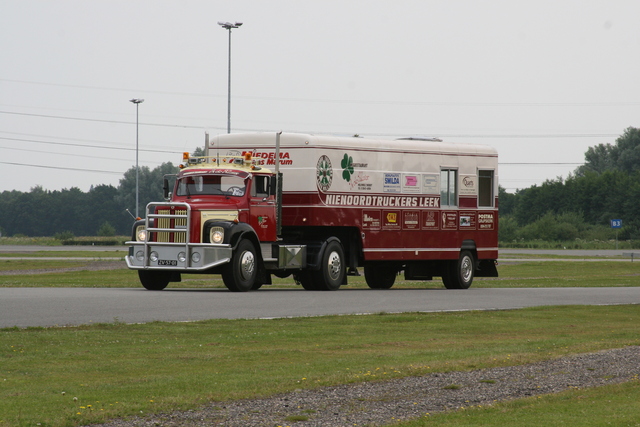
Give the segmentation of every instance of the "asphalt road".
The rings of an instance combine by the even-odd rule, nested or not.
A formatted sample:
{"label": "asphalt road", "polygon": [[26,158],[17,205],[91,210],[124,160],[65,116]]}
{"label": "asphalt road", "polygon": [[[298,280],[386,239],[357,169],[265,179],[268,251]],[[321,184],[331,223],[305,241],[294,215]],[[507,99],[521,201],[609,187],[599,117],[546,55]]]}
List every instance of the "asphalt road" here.
{"label": "asphalt road", "polygon": [[382,290],[360,289],[343,289],[333,292],[319,292],[300,290],[267,289],[246,293],[233,293],[223,289],[166,289],[162,291],[150,291],[140,288],[0,288],[0,327],[61,326],[111,322],[137,323],[155,321],[192,321],[219,318],[264,318],[376,313],[383,312],[425,312],[506,309],[550,305],[567,305],[584,304],[589,305],[640,304],[640,287],[608,288],[595,288],[472,289],[464,290],[426,289],[398,289]]}
{"label": "asphalt road", "polygon": [[[312,292],[301,289],[289,290],[263,288],[257,292],[243,293],[232,293],[224,289],[169,289],[153,292],[138,288],[0,288],[0,327],[65,326],[118,321],[128,323],[159,321],[192,321],[217,318],[264,318],[376,313],[381,312],[425,312],[475,310],[510,309],[535,306],[583,304],[587,305],[640,304],[640,287],[614,288],[574,288],[488,289],[448,290],[444,289],[400,289],[380,290],[344,288],[335,292]],[[622,255],[623,251],[519,250],[501,250],[501,253],[560,254],[578,256],[607,256]],[[0,246],[0,252],[26,253],[36,250],[71,250],[67,247]],[[123,250],[123,247],[74,247],[73,250]]]}

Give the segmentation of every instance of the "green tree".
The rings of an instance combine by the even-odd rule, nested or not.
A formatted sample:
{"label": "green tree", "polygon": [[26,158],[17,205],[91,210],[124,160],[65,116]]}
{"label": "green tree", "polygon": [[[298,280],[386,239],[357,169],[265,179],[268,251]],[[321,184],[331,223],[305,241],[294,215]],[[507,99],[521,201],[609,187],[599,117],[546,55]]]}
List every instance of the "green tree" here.
{"label": "green tree", "polygon": [[[144,209],[149,202],[163,201],[163,179],[164,175],[177,173],[177,168],[171,162],[167,162],[151,170],[145,166],[141,167],[139,173],[139,182],[138,186],[139,194],[139,215],[144,218]],[[133,214],[136,210],[135,202],[136,198],[136,173],[135,166],[126,171],[123,178],[119,181],[118,192],[116,199],[117,206],[124,211],[127,209]]]}
{"label": "green tree", "polygon": [[100,236],[106,237],[115,236],[115,228],[108,222],[104,222],[100,227],[97,232],[97,235]]}
{"label": "green tree", "polygon": [[600,144],[593,147],[589,147],[585,155],[585,164],[576,169],[576,174],[581,176],[590,171],[598,173],[615,170],[631,173],[640,170],[640,128],[628,127],[621,136],[617,138],[615,144]]}

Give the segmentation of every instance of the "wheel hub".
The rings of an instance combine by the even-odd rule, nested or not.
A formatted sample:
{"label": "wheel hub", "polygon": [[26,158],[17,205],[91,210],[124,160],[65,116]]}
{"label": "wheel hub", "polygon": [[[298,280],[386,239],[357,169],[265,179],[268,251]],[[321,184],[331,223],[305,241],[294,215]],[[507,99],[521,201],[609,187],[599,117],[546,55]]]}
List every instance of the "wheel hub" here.
{"label": "wheel hub", "polygon": [[253,253],[249,251],[245,251],[242,255],[240,263],[240,273],[244,281],[251,278],[254,272],[255,266],[255,258]]}
{"label": "wheel hub", "polygon": [[334,251],[329,255],[328,260],[328,268],[329,274],[332,280],[335,280],[339,278],[341,271],[341,262],[340,255]]}
{"label": "wheel hub", "polygon": [[472,269],[472,260],[467,256],[465,256],[462,260],[460,270],[461,276],[464,282],[468,282],[471,280],[473,272]]}

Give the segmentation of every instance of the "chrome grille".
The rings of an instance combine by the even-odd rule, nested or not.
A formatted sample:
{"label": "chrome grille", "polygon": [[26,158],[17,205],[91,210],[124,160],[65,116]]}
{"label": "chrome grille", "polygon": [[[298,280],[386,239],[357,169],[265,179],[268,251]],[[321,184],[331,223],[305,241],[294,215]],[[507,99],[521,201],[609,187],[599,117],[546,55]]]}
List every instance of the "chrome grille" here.
{"label": "chrome grille", "polygon": [[172,213],[170,209],[158,209],[157,214],[160,215],[179,215],[184,216],[184,218],[162,217],[157,218],[157,229],[179,229],[174,231],[158,231],[156,242],[165,242],[186,243],[187,215],[187,210],[176,210]]}

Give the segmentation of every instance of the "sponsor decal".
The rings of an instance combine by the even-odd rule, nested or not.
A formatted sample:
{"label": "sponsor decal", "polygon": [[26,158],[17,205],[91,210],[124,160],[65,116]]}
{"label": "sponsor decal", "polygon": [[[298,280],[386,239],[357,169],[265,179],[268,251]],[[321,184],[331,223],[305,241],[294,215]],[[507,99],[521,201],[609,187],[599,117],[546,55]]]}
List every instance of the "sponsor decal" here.
{"label": "sponsor decal", "polygon": [[341,194],[320,194],[325,205],[334,206],[361,207],[401,207],[440,208],[440,196],[385,196],[363,195]]}
{"label": "sponsor decal", "polygon": [[436,211],[431,210],[429,211],[422,211],[422,221],[421,226],[422,230],[439,230],[439,220],[440,216],[438,215]]}
{"label": "sponsor decal", "polygon": [[345,154],[341,162],[341,167],[343,168],[342,177],[348,182],[350,182],[351,178],[351,176],[354,172],[353,164],[352,166],[353,161],[352,157],[345,153]]}
{"label": "sponsor decal", "polygon": [[401,173],[384,173],[383,182],[383,192],[388,193],[401,193]]}
{"label": "sponsor decal", "polygon": [[[250,151],[228,150],[226,156],[243,156],[247,153],[250,153],[254,162],[258,165],[265,166],[272,166],[276,164],[276,157],[275,152],[265,151],[260,151],[256,150]],[[280,165],[286,166],[290,166],[294,164],[292,160],[288,151],[284,151],[279,153],[279,161]]]}
{"label": "sponsor decal", "polygon": [[473,195],[477,194],[476,176],[468,175],[464,176],[461,176],[461,180],[460,195]]}
{"label": "sponsor decal", "polygon": [[415,174],[403,174],[403,193],[421,193],[419,176]]}
{"label": "sponsor decal", "polygon": [[420,228],[420,212],[415,210],[408,210],[403,212],[403,230],[416,230]]}
{"label": "sponsor decal", "polygon": [[488,212],[486,213],[479,213],[478,216],[478,229],[481,230],[493,230],[494,228],[494,213],[492,212]]}
{"label": "sponsor decal", "polygon": [[331,186],[332,181],[333,173],[331,162],[328,156],[324,155],[319,158],[317,163],[316,170],[317,186],[322,192],[326,192]]}
{"label": "sponsor decal", "polygon": [[380,230],[381,226],[381,210],[363,210],[363,215],[362,228],[368,230]]}
{"label": "sponsor decal", "polygon": [[[369,163],[358,163],[354,162],[352,157],[346,153],[345,153],[341,161],[341,166],[343,170],[342,175],[343,179],[351,185],[352,189],[355,185],[352,180],[355,171],[354,168],[367,168]],[[365,176],[367,180],[369,175],[363,175],[362,172],[359,172],[357,177],[353,179],[359,179],[359,182],[362,182],[362,177]]]}
{"label": "sponsor decal", "polygon": [[268,226],[268,217],[264,216],[258,216],[258,225],[262,228],[267,228]]}
{"label": "sponsor decal", "polygon": [[434,174],[425,174],[422,176],[423,180],[423,193],[428,194],[435,194],[439,193],[439,186],[438,182],[439,176]]}
{"label": "sponsor decal", "polygon": [[474,212],[460,212],[459,219],[459,223],[461,230],[462,228],[474,230],[476,229],[476,213]]}
{"label": "sponsor decal", "polygon": [[388,230],[400,230],[400,226],[399,219],[400,215],[399,211],[383,211],[383,229]]}
{"label": "sponsor decal", "polygon": [[443,211],[441,215],[442,225],[442,230],[456,230],[458,227],[458,221],[457,212],[453,211]]}
{"label": "sponsor decal", "polygon": [[366,181],[370,181],[370,176],[364,173],[365,172],[358,171],[349,184],[351,189],[356,189],[360,191],[372,191],[373,185],[372,183]]}

